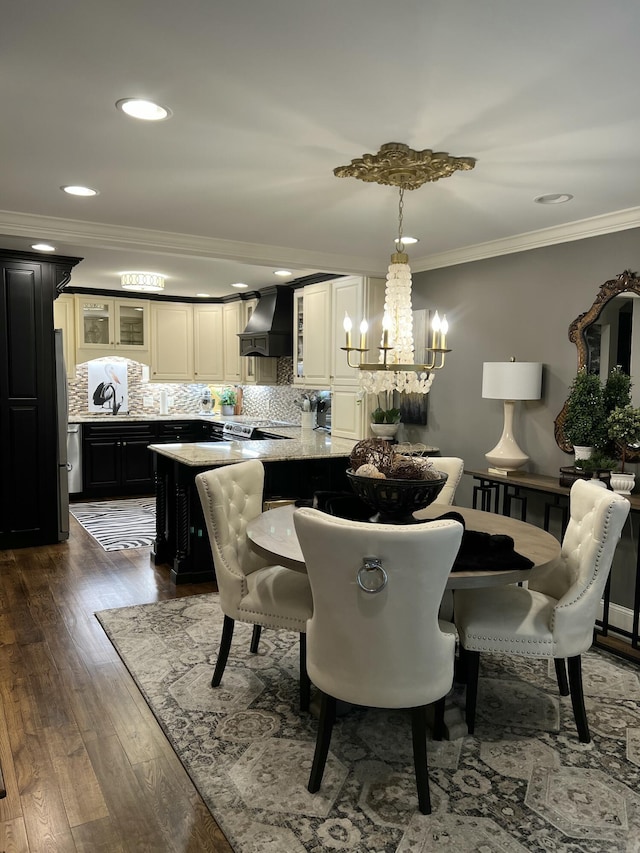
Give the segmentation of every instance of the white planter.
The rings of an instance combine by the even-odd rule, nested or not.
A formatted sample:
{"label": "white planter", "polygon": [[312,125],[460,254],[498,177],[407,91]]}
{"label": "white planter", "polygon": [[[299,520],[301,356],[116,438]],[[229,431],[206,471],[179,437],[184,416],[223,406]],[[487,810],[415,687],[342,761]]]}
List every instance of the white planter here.
{"label": "white planter", "polygon": [[628,473],[612,472],[610,476],[610,484],[613,491],[622,494],[626,495],[632,492],[635,485],[635,473]]}
{"label": "white planter", "polygon": [[[594,446],[582,446],[574,445],[574,456],[576,463],[580,460],[589,459],[592,455],[594,451]],[[577,467],[581,467],[578,464]]]}
{"label": "white planter", "polygon": [[222,405],[221,410],[222,415],[223,415],[227,416],[232,415],[235,413],[235,406],[233,405]]}
{"label": "white planter", "polygon": [[371,423],[370,425],[371,431],[374,436],[385,439],[390,439],[394,438],[400,425],[399,423],[389,424],[382,423],[384,424]]}

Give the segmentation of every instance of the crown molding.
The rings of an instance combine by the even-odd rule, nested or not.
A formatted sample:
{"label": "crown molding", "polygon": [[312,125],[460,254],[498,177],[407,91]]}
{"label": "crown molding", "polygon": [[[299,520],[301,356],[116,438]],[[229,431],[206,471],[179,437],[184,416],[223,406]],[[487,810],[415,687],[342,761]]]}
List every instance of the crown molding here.
{"label": "crown molding", "polygon": [[[151,252],[223,259],[264,266],[285,265],[293,267],[321,269],[338,274],[351,274],[377,277],[387,272],[373,265],[370,258],[342,255],[226,240],[201,236],[120,226],[0,210],[0,233],[13,236],[65,242],[88,247]],[[554,245],[640,227],[640,207],[628,209],[469,246],[447,252],[409,259],[411,268],[416,273]]]}
{"label": "crown molding", "polygon": [[640,207],[628,209],[529,232],[502,239],[469,246],[456,250],[413,259],[410,261],[412,269],[416,272],[436,269],[544,247],[598,236],[619,231],[640,227]]}
{"label": "crown molding", "polygon": [[357,256],[335,255],[309,250],[300,250],[270,245],[248,243],[209,237],[37,215],[0,210],[0,233],[10,236],[35,238],[97,248],[146,251],[161,254],[175,254],[201,258],[222,259],[263,266],[286,266],[327,270],[331,272],[375,276],[380,274],[380,267],[371,267],[371,259]]}

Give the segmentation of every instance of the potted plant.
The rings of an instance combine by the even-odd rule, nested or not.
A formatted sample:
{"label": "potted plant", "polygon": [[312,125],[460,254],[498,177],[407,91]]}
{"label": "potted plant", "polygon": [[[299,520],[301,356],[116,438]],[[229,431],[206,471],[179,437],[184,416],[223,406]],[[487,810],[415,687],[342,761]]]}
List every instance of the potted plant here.
{"label": "potted plant", "polygon": [[378,406],[371,412],[371,430],[374,435],[383,438],[393,438],[397,431],[400,421],[400,409],[393,405],[393,392],[380,392],[378,395]]}
{"label": "potted plant", "polygon": [[621,365],[615,365],[610,371],[603,389],[603,401],[606,415],[608,416],[614,409],[631,404],[631,392],[632,384],[631,377],[623,371]]}
{"label": "potted plant", "polygon": [[[622,370],[621,366],[618,365],[613,367],[610,371],[603,389],[603,400],[606,419],[617,408],[621,408],[631,404],[631,390],[632,384],[630,376]],[[612,439],[607,436],[607,440],[604,445],[603,450],[609,455],[617,458],[619,454],[617,445]]]}
{"label": "potted plant", "polygon": [[220,394],[220,402],[222,409],[222,415],[233,415],[235,411],[235,407],[237,400],[237,394],[235,389],[231,387],[225,387]]}
{"label": "potted plant", "polygon": [[605,416],[603,389],[598,375],[588,373],[585,368],[581,368],[576,375],[570,387],[569,395],[566,404],[566,414],[563,427],[564,433],[568,441],[573,445],[576,461],[591,456],[593,449],[602,445],[606,439],[605,426]]}
{"label": "potted plant", "polygon": [[618,460],[603,450],[596,449],[589,458],[578,460],[574,466],[560,467],[560,472],[559,485],[567,487],[571,487],[577,479],[599,479],[609,484],[611,471],[617,466]]}
{"label": "potted plant", "polygon": [[637,442],[640,435],[640,409],[629,404],[624,406],[615,408],[607,418],[606,425],[608,438],[615,443],[620,455],[620,471],[611,473],[611,485],[613,490],[628,495],[633,489],[635,482],[635,474],[626,472],[625,468],[626,456],[629,446]]}

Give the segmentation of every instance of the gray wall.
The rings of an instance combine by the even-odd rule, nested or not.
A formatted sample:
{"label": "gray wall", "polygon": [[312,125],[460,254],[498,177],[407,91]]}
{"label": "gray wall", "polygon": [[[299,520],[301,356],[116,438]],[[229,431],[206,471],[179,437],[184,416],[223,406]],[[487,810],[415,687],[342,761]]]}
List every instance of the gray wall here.
{"label": "gray wall", "polygon": [[[502,432],[504,407],[500,401],[481,398],[482,367],[483,361],[508,361],[511,355],[522,361],[543,362],[543,397],[539,402],[517,402],[514,434],[521,448],[531,457],[529,470],[555,477],[560,466],[572,464],[572,457],[559,450],[554,439],[554,420],[560,411],[577,368],[577,351],[568,338],[569,324],[593,304],[601,284],[625,270],[640,269],[640,228],[417,274],[413,278],[413,308],[438,309],[449,321],[448,345],[452,347],[444,369],[437,374],[428,401],[428,427],[405,427],[405,438],[438,446],[442,454],[463,456],[467,468],[487,468],[484,453],[494,448]],[[625,556],[625,578],[618,573],[614,584],[617,601],[629,602],[635,570],[635,558],[630,542],[621,543],[617,563]],[[460,505],[471,505],[472,478],[464,477],[456,497]]]}

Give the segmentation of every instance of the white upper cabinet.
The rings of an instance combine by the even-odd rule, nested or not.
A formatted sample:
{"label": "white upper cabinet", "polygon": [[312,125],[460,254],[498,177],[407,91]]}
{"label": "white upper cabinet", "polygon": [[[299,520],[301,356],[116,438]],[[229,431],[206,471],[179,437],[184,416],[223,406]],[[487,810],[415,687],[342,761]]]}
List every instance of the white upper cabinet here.
{"label": "white upper cabinet", "polygon": [[330,376],[331,358],[331,292],[332,282],[328,281],[306,286],[294,293],[293,343],[294,349],[293,357],[294,361],[293,384],[311,388],[329,387],[331,380]]}
{"label": "white upper cabinet", "polygon": [[193,323],[193,305],[187,304],[157,301],[152,303],[151,312],[151,381],[177,382],[194,380],[194,346]]}
{"label": "white upper cabinet", "polygon": [[[349,367],[346,352],[341,348],[346,346],[346,335],[344,324],[345,311],[352,321],[351,346],[360,347],[360,323],[366,318],[368,325],[366,344],[369,350],[362,354],[362,361],[377,363],[379,355],[378,345],[381,339],[385,280],[358,276],[341,278],[332,282],[331,342],[332,364],[332,408],[331,427],[332,435],[345,438],[359,439],[368,437],[369,413],[373,402],[366,395],[363,399],[360,389],[359,369]],[[360,364],[361,353],[353,352],[349,355],[353,364]]]}
{"label": "white upper cabinet", "polygon": [[[360,347],[360,325],[363,319],[367,319],[368,327],[366,337],[368,352],[362,354],[362,362],[377,362],[379,357],[378,345],[381,341],[385,280],[365,277],[346,277],[334,281],[332,291],[332,381],[334,385],[353,385],[359,383],[359,370],[348,366],[347,353],[340,348],[346,346],[346,334],[344,324],[345,312],[352,321],[351,346]],[[360,364],[361,354],[353,351],[350,355],[352,364]]]}
{"label": "white upper cabinet", "polygon": [[222,304],[223,312],[223,366],[224,374],[223,378],[225,382],[237,384],[241,382],[242,378],[241,368],[240,345],[238,335],[243,329],[241,322],[243,317],[242,304],[239,300]]}
{"label": "white upper cabinet", "polygon": [[101,298],[97,293],[91,296],[83,295],[76,295],[76,341],[78,361],[84,361],[104,356],[117,355],[127,358],[147,362],[149,354],[149,326],[150,304],[149,300]]}
{"label": "white upper cabinet", "polygon": [[224,382],[223,347],[223,304],[199,304],[194,306],[194,361],[195,373],[194,378],[196,382]]}

